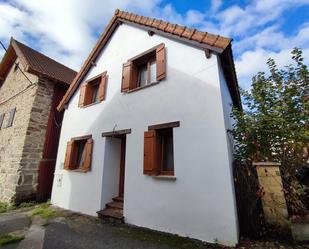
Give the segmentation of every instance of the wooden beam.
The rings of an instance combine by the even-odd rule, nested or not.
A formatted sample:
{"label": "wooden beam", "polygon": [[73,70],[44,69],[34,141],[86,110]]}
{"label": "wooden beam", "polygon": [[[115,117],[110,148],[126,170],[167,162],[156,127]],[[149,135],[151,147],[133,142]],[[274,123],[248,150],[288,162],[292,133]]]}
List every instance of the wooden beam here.
{"label": "wooden beam", "polygon": [[211,51],[209,49],[205,49],[205,55],[208,60],[211,56]]}
{"label": "wooden beam", "polygon": [[93,135],[84,135],[86,136],[82,136],[71,138],[71,141],[85,140],[93,137],[91,136]]}
{"label": "wooden beam", "polygon": [[104,132],[102,133],[102,137],[116,137],[122,135],[130,134],[131,133],[131,129],[124,129],[122,130],[117,130],[108,132]]}
{"label": "wooden beam", "polygon": [[148,30],[148,34],[149,36],[153,36],[154,35],[154,31]]}
{"label": "wooden beam", "polygon": [[172,128],[179,127],[180,125],[180,121],[174,121],[176,122],[172,122],[160,124],[148,126],[148,130],[154,130],[161,129]]}

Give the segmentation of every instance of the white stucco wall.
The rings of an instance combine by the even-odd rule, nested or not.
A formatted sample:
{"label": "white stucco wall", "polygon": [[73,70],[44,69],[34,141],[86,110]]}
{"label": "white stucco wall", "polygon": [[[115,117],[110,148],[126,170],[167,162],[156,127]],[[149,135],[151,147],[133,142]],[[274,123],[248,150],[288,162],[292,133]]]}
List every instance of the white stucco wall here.
{"label": "white stucco wall", "polygon": [[[105,101],[87,108],[78,108],[79,91],[74,94],[64,115],[56,167],[56,174],[52,197],[52,203],[59,206],[92,215],[104,207],[105,201],[111,197],[106,194],[115,191],[114,185],[105,180],[103,171],[107,169],[106,161],[105,138],[100,137],[102,132],[132,128],[132,133],[127,136],[124,205],[124,216],[127,223],[173,233],[211,242],[217,241],[223,244],[235,244],[238,240],[238,234],[235,201],[224,117],[217,56],[213,54],[208,60],[203,51],[157,35],[150,36],[144,31],[123,23],[113,35],[97,61],[97,66],[92,68],[86,77],[87,79],[107,70],[109,76]],[[149,125],[164,123],[180,120],[180,127],[174,129],[174,164],[176,181],[159,180],[152,177],[143,175],[143,136]],[[164,41],[167,53],[167,77],[157,85],[130,93],[121,93],[122,64],[132,57]],[[92,170],[86,174],[65,171],[61,167],[65,156],[66,144],[70,137],[92,134],[94,141]]]}

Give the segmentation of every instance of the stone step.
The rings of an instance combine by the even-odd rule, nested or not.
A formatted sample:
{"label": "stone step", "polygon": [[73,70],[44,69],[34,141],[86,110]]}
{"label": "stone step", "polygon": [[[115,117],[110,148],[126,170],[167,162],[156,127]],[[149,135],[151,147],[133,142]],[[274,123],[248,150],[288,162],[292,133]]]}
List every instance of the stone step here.
{"label": "stone step", "polygon": [[123,210],[123,202],[113,201],[114,202],[107,203],[106,206],[108,208],[112,208],[119,209]]}
{"label": "stone step", "polygon": [[111,208],[106,208],[103,210],[101,210],[97,212],[99,218],[104,218],[102,219],[108,220],[114,222],[118,222],[123,223],[124,219],[122,211],[123,210]]}
{"label": "stone step", "polygon": [[115,197],[114,196],[113,201],[118,202],[122,202],[123,204],[123,197]]}

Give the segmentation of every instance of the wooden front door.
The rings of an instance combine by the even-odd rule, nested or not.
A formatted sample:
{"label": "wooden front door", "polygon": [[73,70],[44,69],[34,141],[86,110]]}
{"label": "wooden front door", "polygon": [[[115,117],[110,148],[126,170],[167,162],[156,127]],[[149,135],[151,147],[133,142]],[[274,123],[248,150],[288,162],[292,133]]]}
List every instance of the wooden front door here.
{"label": "wooden front door", "polygon": [[124,192],[125,174],[125,163],[126,145],[126,136],[124,136],[121,138],[121,142],[120,163],[120,167],[119,184],[119,197],[123,197],[124,196]]}

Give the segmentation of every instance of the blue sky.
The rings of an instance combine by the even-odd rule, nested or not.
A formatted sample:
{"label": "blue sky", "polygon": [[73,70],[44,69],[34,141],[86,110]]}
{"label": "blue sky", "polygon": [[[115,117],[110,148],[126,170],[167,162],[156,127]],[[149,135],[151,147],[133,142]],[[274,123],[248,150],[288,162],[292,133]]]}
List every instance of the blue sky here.
{"label": "blue sky", "polygon": [[[227,1],[219,0],[201,0],[197,1],[177,0],[104,0],[0,0],[0,39],[7,45],[11,36],[76,70],[78,70],[116,9],[132,11],[142,15],[149,16],[196,28],[213,33],[233,38],[233,49],[236,69],[240,85],[245,89],[250,86],[252,76],[259,71],[264,71],[267,58],[272,57],[282,66],[290,63],[290,52],[293,47],[299,47],[303,49],[307,65],[309,56],[309,0],[231,0]],[[4,52],[0,49],[0,58]]]}

